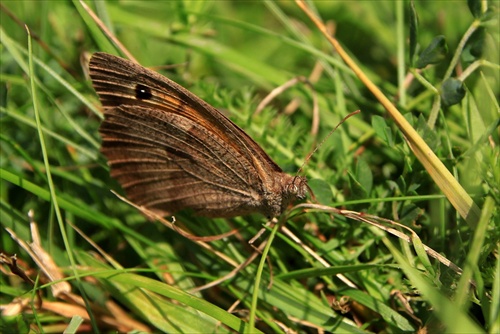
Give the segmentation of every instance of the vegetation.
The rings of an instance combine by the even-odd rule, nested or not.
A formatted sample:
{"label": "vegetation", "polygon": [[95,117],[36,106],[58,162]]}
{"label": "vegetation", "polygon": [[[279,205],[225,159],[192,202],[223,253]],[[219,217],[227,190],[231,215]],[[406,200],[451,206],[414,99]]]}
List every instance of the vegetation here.
{"label": "vegetation", "polygon": [[[469,0],[460,2],[392,1],[320,1],[308,4],[331,29],[333,35],[371,81],[396,106],[408,124],[386,111],[379,96],[360,81],[296,2],[148,1],[88,2],[89,10],[81,2],[5,2],[1,4],[0,206],[2,273],[0,277],[1,332],[120,332],[141,331],[166,332],[416,332],[500,332],[500,202],[499,15],[495,2]],[[98,130],[102,115],[98,99],[86,74],[89,54],[99,51],[122,55],[124,50],[113,43],[89,14],[94,11],[114,36],[142,65],[154,68],[221,110],[243,129],[288,173],[306,175],[315,196],[307,199],[318,206],[294,207],[281,219],[285,228],[271,227],[253,243],[257,248],[275,235],[262,262],[260,256],[229,279],[200,292],[193,289],[224,277],[256,252],[248,243],[268,220],[258,215],[224,219],[206,219],[184,212],[175,214],[175,226],[197,236],[211,236],[238,229],[237,234],[206,243],[188,238],[164,224],[151,221],[109,190],[122,191],[111,177],[104,157],[99,153],[100,141]],[[296,77],[309,77],[279,94],[258,114],[254,110],[271,90]],[[306,160],[309,153],[350,113],[361,110],[348,119]],[[436,157],[416,144],[422,137]],[[316,104],[320,117],[312,116]]]}

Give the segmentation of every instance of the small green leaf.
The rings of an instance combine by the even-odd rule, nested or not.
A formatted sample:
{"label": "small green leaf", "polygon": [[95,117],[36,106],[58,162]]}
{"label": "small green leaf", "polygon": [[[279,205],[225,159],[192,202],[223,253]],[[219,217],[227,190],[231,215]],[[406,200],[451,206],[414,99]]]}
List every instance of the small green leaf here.
{"label": "small green leaf", "polygon": [[401,193],[400,186],[396,181],[391,180],[387,180],[386,182],[388,187],[391,191],[391,192],[396,194]]}
{"label": "small green leaf", "polygon": [[77,315],[76,315],[72,317],[70,322],[64,332],[65,333],[74,333],[78,332],[79,329],[84,320],[81,316]]}
{"label": "small green leaf", "polygon": [[441,95],[442,101],[444,106],[451,106],[456,104],[460,102],[464,97],[466,92],[461,81],[457,79],[453,78],[449,78],[443,82],[441,90]]}
{"label": "small green leaf", "polygon": [[441,147],[442,146],[440,142],[439,138],[436,133],[435,129],[430,128],[426,120],[422,114],[418,118],[416,126],[417,131],[433,151],[435,151]]}
{"label": "small green leaf", "polygon": [[329,184],[323,180],[321,179],[312,179],[308,181],[309,188],[310,187],[311,188],[318,202],[323,204],[327,204],[331,203],[333,196],[332,190]]}
{"label": "small green leaf", "polygon": [[479,27],[470,37],[467,42],[461,55],[462,59],[464,63],[469,64],[473,62],[482,57],[484,49],[484,44],[485,40],[486,32],[485,28]]}
{"label": "small green leaf", "polygon": [[477,18],[481,17],[482,13],[481,4],[481,0],[468,0],[467,2],[469,9],[474,17]]}
{"label": "small green leaf", "polygon": [[377,115],[372,117],[372,126],[378,137],[382,139],[387,145],[392,146],[394,145],[394,139],[393,134],[391,129],[387,124],[384,118],[380,116]]}
{"label": "small green leaf", "polygon": [[[416,191],[419,187],[420,189],[421,184],[419,183],[414,183],[410,185],[407,189],[407,194],[415,194]],[[425,175],[422,175],[422,179],[424,176]],[[419,173],[422,174],[424,173]]]}
{"label": "small green leaf", "polygon": [[405,177],[402,175],[400,175],[397,180],[396,183],[398,185],[398,189],[402,194],[406,194],[407,192],[407,188],[408,186]]}
{"label": "small green leaf", "polygon": [[[405,225],[412,226],[415,221],[422,215],[422,210],[417,206],[413,204],[406,204],[400,211],[400,217],[399,221],[400,223]],[[417,228],[413,226],[413,230]]]}
{"label": "small green leaf", "polygon": [[371,191],[373,186],[373,175],[369,165],[368,164],[365,159],[359,158],[356,167],[356,177],[360,185],[364,190],[366,194],[370,194]]}
{"label": "small green leaf", "polygon": [[416,64],[415,68],[423,68],[431,64],[436,64],[440,62],[445,59],[448,49],[445,37],[442,35],[435,37],[431,42],[427,48],[423,50]]}
{"label": "small green leaf", "polygon": [[358,198],[366,198],[368,194],[357,177],[352,171],[348,171],[349,179],[349,187],[353,195],[353,197]]}
{"label": "small green leaf", "polygon": [[424,266],[429,273],[429,277],[434,277],[436,274],[434,270],[426,252],[423,244],[421,240],[416,234],[412,234],[411,239],[416,253],[423,266]]}

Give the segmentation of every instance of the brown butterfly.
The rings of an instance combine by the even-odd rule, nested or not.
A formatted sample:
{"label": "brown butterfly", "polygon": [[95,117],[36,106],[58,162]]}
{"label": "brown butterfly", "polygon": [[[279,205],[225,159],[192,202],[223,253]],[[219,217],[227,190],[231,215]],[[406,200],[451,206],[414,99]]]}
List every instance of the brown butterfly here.
{"label": "brown butterfly", "polygon": [[191,209],[198,215],[210,217],[230,217],[258,212],[268,217],[278,217],[293,200],[304,198],[309,189],[305,177],[287,175],[263,150],[251,137],[216,109],[176,83],[157,73],[130,61],[105,53],[94,53],[89,65],[92,82],[104,108],[105,118],[100,128],[102,139],[102,152],[108,158],[112,176],[119,181],[131,201],[160,214],[168,214],[184,209]]}

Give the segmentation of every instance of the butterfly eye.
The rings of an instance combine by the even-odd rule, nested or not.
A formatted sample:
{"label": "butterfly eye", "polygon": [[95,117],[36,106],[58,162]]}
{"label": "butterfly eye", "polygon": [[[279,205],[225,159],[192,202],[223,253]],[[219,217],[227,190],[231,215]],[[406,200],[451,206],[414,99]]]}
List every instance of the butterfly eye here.
{"label": "butterfly eye", "polygon": [[139,84],[137,84],[135,89],[136,97],[137,99],[142,100],[147,100],[151,99],[152,95],[151,89],[149,87]]}
{"label": "butterfly eye", "polygon": [[289,184],[287,188],[287,192],[290,194],[297,195],[299,191],[299,189],[297,185],[295,184]]}

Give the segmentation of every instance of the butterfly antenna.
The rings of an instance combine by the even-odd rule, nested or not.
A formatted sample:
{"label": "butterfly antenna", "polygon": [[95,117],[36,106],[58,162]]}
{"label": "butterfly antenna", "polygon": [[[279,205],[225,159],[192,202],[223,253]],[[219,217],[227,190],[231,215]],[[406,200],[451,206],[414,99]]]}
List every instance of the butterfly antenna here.
{"label": "butterfly antenna", "polygon": [[339,126],[343,124],[346,120],[355,115],[361,112],[359,111],[361,110],[357,110],[353,112],[344,117],[328,134],[314,149],[314,150],[310,152],[299,169],[298,170],[296,174],[296,177],[301,173],[304,167],[308,162],[312,156],[326,141],[337,129]]}

